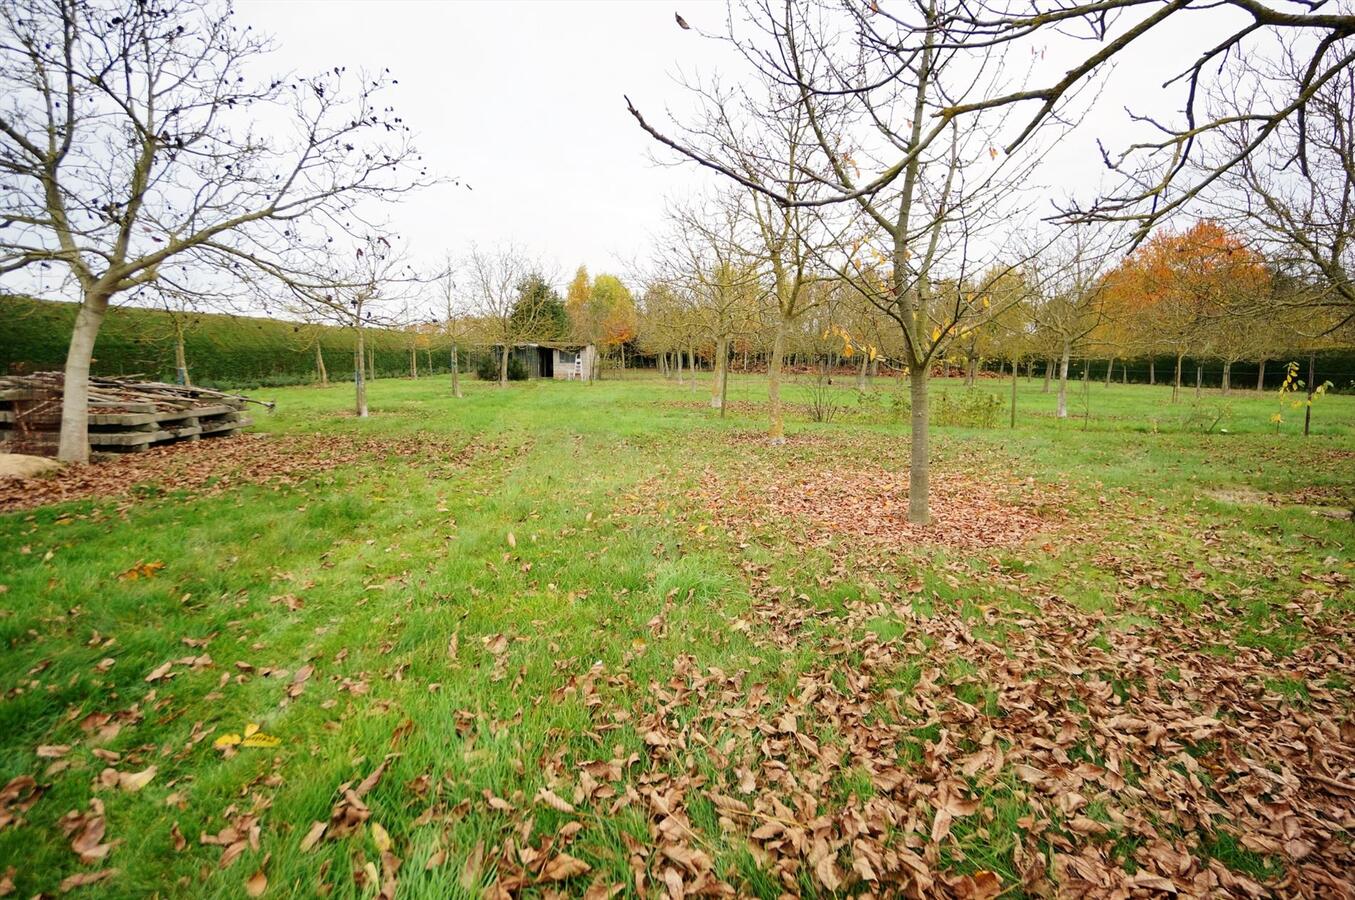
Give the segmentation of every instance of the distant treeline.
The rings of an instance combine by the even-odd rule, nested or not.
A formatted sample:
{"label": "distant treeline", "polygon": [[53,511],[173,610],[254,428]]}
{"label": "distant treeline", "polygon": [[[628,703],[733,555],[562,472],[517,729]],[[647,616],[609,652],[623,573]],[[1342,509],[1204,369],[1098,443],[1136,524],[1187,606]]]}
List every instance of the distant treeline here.
{"label": "distant treeline", "polygon": [[[183,313],[185,351],[191,379],[202,386],[236,389],[316,382],[316,357],[314,341],[318,339],[330,380],[352,380],[354,367],[353,334],[342,328],[306,326],[290,321],[220,314]],[[110,311],[98,336],[91,371],[99,375],[143,375],[151,379],[172,381],[175,373],[175,329],[172,315],[162,310],[117,306]],[[0,295],[0,372],[62,369],[64,365],[77,304]],[[366,350],[373,355],[378,377],[410,374],[410,333],[371,328],[366,333]],[[449,355],[439,346],[419,350],[418,371],[448,372]]]}

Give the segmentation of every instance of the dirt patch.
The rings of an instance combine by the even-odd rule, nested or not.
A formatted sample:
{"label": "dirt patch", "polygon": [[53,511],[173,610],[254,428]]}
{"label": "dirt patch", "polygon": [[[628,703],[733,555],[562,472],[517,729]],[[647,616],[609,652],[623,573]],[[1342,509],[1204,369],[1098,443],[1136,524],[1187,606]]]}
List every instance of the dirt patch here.
{"label": "dirt patch", "polygon": [[1206,492],[1209,497],[1218,501],[1238,505],[1273,505],[1271,495],[1252,488],[1238,487],[1213,490]]}
{"label": "dirt patch", "polygon": [[1236,505],[1266,506],[1276,508],[1287,507],[1305,509],[1312,515],[1339,520],[1355,518],[1355,504],[1341,489],[1330,487],[1314,487],[1304,488],[1290,494],[1268,493],[1250,487],[1236,487],[1205,492],[1210,498],[1221,502]]}
{"label": "dirt patch", "polygon": [[0,479],[27,479],[43,475],[61,469],[61,464],[53,459],[45,457],[10,453],[0,453]]}
{"label": "dirt patch", "polygon": [[440,462],[456,461],[473,450],[412,438],[393,439],[247,434],[231,438],[170,445],[91,464],[67,466],[43,479],[0,478],[0,512],[32,508],[59,502],[88,499],[118,499],[133,502],[150,488],[166,491],[187,491],[202,495],[217,494],[246,483],[294,484],[328,470],[367,459],[385,456],[436,459]]}

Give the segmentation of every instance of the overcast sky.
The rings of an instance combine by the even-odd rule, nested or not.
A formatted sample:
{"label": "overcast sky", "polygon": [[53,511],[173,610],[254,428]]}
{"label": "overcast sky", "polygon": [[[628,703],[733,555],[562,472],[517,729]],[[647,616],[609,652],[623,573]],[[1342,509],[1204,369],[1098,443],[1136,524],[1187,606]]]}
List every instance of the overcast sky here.
{"label": "overcast sky", "polygon": [[[725,33],[726,5],[710,0],[583,2],[444,2],[421,0],[237,0],[238,20],[274,37],[275,50],[259,75],[307,74],[341,65],[357,70],[389,70],[399,81],[387,97],[416,133],[419,148],[432,171],[471,187],[439,186],[412,196],[385,212],[417,261],[432,270],[447,252],[461,258],[472,244],[512,243],[540,261],[562,288],[579,264],[626,277],[651,260],[652,237],[664,230],[664,205],[720,183],[719,177],[691,164],[676,165],[628,114],[623,95],[629,95],[652,123],[664,126],[668,109],[689,113],[693,100],[676,78],[718,75],[726,85],[748,75],[744,62],[727,44],[701,37],[697,32]],[[1207,10],[1175,17],[1118,57],[1091,112],[1072,134],[1062,139],[1035,178],[1040,215],[1073,193],[1086,202],[1109,180],[1096,143],[1122,148],[1136,133],[1126,109],[1180,122],[1181,90],[1161,87],[1236,22],[1228,10]],[[1095,46],[1050,33],[1019,51],[1033,53],[1045,85]],[[34,269],[15,277],[10,289],[74,298],[65,272]],[[686,32],[673,21],[677,11],[695,28]]]}
{"label": "overcast sky", "polygon": [[[652,164],[648,157],[651,143],[627,113],[623,93],[660,111],[665,100],[682,101],[681,92],[669,77],[679,66],[709,65],[717,55],[716,46],[676,27],[672,6],[639,2],[571,3],[302,2],[248,1],[238,5],[239,18],[277,37],[276,63],[299,72],[342,64],[355,68],[389,68],[400,81],[391,98],[418,136],[418,146],[437,173],[464,180],[473,189],[437,188],[406,202],[390,214],[419,257],[439,257],[444,249],[460,254],[473,240],[486,244],[510,241],[539,256],[565,280],[581,262],[594,270],[620,270],[648,248],[647,234],[658,229],[666,193],[694,188],[703,176]],[[686,2],[682,6],[692,22],[705,18],[713,29],[723,19],[723,4]]]}
{"label": "overcast sky", "polygon": [[[275,50],[260,74],[306,74],[340,65],[359,70],[389,69],[399,81],[387,98],[417,134],[418,146],[432,170],[471,187],[440,186],[412,196],[386,213],[416,259],[431,268],[448,252],[461,257],[473,242],[489,245],[512,242],[540,261],[562,287],[580,264],[626,277],[649,261],[652,236],[664,230],[664,204],[718,183],[718,177],[692,165],[659,165],[653,156],[662,149],[628,115],[623,94],[631,97],[651,122],[663,125],[667,108],[686,113],[693,102],[675,76],[703,77],[718,73],[726,84],[747,76],[744,62],[724,43],[702,38],[697,31],[725,33],[725,3],[688,0],[657,2],[446,2],[406,0],[240,0],[237,19],[274,37]],[[1096,143],[1122,147],[1133,133],[1125,107],[1172,120],[1182,101],[1180,89],[1164,92],[1160,84],[1183,68],[1231,22],[1228,12],[1208,11],[1177,17],[1120,56],[1092,111],[1073,134],[1063,139],[1036,177],[1042,214],[1073,192],[1088,201],[1107,177]],[[1048,44],[1032,46],[1045,83],[1091,51],[1091,44],[1050,35]],[[16,288],[51,297],[62,293],[64,272],[32,270]],[[673,20],[676,10],[695,28],[684,32]]]}
{"label": "overcast sky", "polygon": [[[651,120],[661,119],[665,105],[683,109],[687,99],[672,77],[677,72],[740,72],[724,46],[677,27],[675,9],[698,29],[722,32],[724,3],[682,1],[678,4],[639,2],[452,3],[351,0],[324,2],[246,0],[237,7],[241,19],[277,37],[276,66],[301,72],[342,64],[357,68],[390,68],[400,82],[393,101],[418,134],[420,148],[437,172],[464,180],[473,190],[438,188],[403,204],[391,216],[418,256],[435,260],[445,249],[459,254],[473,241],[489,244],[510,240],[542,258],[564,281],[578,264],[625,274],[630,262],[648,257],[649,236],[660,229],[665,197],[691,193],[709,179],[693,167],[656,166],[650,159],[654,145],[627,114],[623,94],[630,95]],[[1180,25],[1124,57],[1091,118],[1065,142],[1043,176],[1053,198],[1077,188],[1085,195],[1103,175],[1094,141],[1099,136],[1113,143],[1127,133],[1126,104],[1160,113],[1177,105],[1156,87],[1200,51],[1199,18],[1181,24],[1197,30],[1190,41]],[[1049,49],[1055,67],[1064,48]]]}

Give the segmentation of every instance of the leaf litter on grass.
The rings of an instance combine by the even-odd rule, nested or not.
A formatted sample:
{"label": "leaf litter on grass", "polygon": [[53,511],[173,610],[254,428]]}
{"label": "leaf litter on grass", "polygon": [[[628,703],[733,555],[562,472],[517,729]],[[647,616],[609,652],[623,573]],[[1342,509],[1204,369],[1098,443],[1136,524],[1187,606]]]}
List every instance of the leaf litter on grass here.
{"label": "leaf litter on grass", "polygon": [[[464,890],[489,896],[731,896],[771,890],[790,895],[994,897],[1019,893],[1068,896],[1341,896],[1349,893],[1355,811],[1355,739],[1348,693],[1331,685],[1355,682],[1347,646],[1349,624],[1320,599],[1342,585],[1319,583],[1298,597],[1289,612],[1305,629],[1305,641],[1287,658],[1261,646],[1215,653],[1220,631],[1234,625],[1226,607],[1185,615],[1143,602],[1157,576],[1116,594],[1119,618],[1085,611],[1005,567],[936,562],[942,579],[1021,596],[1022,605],[965,607],[911,583],[832,610],[818,608],[780,572],[747,558],[741,562],[754,605],[729,627],[767,657],[808,658],[787,692],[748,670],[725,671],[679,653],[661,680],[636,685],[625,663],[613,670],[590,659],[582,672],[558,665],[553,703],[576,695],[592,720],[584,735],[552,735],[539,749],[530,790],[488,790],[448,806],[439,799],[444,780],[414,779],[407,800],[428,806],[412,826],[455,823],[476,809],[482,836],[457,876]],[[815,554],[831,534],[840,573],[916,573],[908,548],[1022,551],[1037,533],[1067,539],[1069,489],[1004,476],[937,474],[972,506],[928,535],[901,531],[898,515],[879,515],[862,527],[862,508],[903,496],[897,476],[849,460],[801,477],[760,471],[764,462],[745,462],[681,501],[740,541],[774,531],[781,560]],[[354,866],[319,878],[351,879],[367,894],[394,896],[411,841],[384,798],[371,798],[393,756],[386,757],[359,782],[338,784],[329,818],[295,830],[304,854],[329,841],[353,841]],[[198,841],[223,848],[220,869],[261,844],[259,816],[229,808],[223,830]],[[482,636],[484,654],[466,654],[450,639],[445,655],[471,657],[502,680],[512,637],[498,633]],[[458,734],[502,733],[514,723],[487,722],[480,711],[457,711]],[[102,805],[71,822],[104,855]],[[667,618],[683,599],[671,590],[649,626],[655,645],[671,631]],[[446,831],[413,869],[430,872],[448,862]],[[1107,543],[1107,566],[1144,553],[1122,535]],[[1015,504],[1024,524],[1010,528],[984,516],[1006,503]],[[1268,686],[1280,675],[1304,685],[1302,703]],[[637,499],[636,515],[653,514],[676,500],[670,495]],[[25,781],[6,791],[16,812],[38,788]],[[245,883],[246,891],[267,889],[266,857]],[[630,752],[612,734],[632,727],[643,746]],[[369,838],[380,857],[369,862],[357,845]],[[728,483],[751,494],[730,498]]]}
{"label": "leaf litter on grass", "polygon": [[[135,502],[137,489],[152,486],[165,491],[187,491],[208,497],[242,484],[292,485],[341,466],[389,456],[454,465],[463,464],[488,448],[420,438],[367,438],[333,435],[268,435],[251,433],[232,437],[154,447],[140,453],[122,455],[91,464],[67,466],[45,477],[25,479],[0,477],[0,513],[74,500],[107,499]],[[151,577],[153,570],[138,573],[143,577]]]}
{"label": "leaf litter on grass", "polygon": [[[1353,683],[1348,621],[1310,589],[1290,609],[1306,636],[1291,655],[1245,645],[1217,653],[1220,632],[1236,627],[1235,614],[1222,603],[1189,614],[1145,602],[1131,589],[1116,593],[1117,616],[1087,612],[995,563],[986,570],[927,559],[951,585],[973,584],[1022,597],[1022,606],[965,608],[914,584],[833,610],[820,609],[764,566],[744,561],[755,599],[753,623],[734,623],[757,643],[793,656],[812,645],[824,659],[799,675],[793,694],[779,701],[745,672],[702,671],[691,658],[676,659],[672,680],[651,690],[658,704],[638,720],[651,766],[624,788],[649,808],[651,847],[639,848],[632,860],[638,892],[658,875],[670,895],[738,893],[742,882],[714,870],[704,848],[744,834],[754,861],[786,891],[898,896],[992,897],[1009,891],[1066,896],[1355,896],[1355,725],[1349,693],[1332,685]],[[774,468],[746,458],[720,472],[708,467],[685,499],[638,491],[635,510],[685,518],[695,508],[721,526],[739,546],[778,535],[780,550],[815,551],[832,538],[838,572],[913,571],[907,547],[1016,548],[1050,526],[1051,494],[1037,487],[1022,510],[1021,481],[941,474],[938,508],[959,496],[965,509],[928,530],[902,528],[888,505],[906,503],[906,481],[879,471]],[[705,802],[718,812],[718,834],[700,826],[691,810]],[[1302,704],[1269,688],[1278,677],[1304,684]],[[984,515],[984,503],[1026,522],[1012,528]],[[883,639],[872,627],[882,620],[898,622],[898,637]],[[700,863],[683,869],[657,861],[676,855]],[[1338,573],[1322,581],[1333,592],[1349,586]]]}

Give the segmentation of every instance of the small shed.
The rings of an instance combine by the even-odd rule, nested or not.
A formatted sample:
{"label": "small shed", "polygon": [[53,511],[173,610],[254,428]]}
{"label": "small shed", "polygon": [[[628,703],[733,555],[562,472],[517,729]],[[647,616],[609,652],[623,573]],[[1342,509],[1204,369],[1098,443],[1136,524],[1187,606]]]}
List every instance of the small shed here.
{"label": "small shed", "polygon": [[596,350],[593,344],[554,341],[516,344],[512,349],[512,355],[520,361],[526,370],[529,378],[548,378],[556,380],[591,380],[596,358]]}

